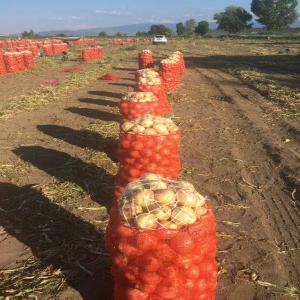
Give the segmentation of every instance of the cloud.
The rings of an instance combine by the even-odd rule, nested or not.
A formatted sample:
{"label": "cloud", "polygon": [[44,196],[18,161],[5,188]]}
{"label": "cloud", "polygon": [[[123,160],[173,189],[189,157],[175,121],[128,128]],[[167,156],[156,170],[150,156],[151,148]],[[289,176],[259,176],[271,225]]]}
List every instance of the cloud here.
{"label": "cloud", "polygon": [[96,10],[95,13],[98,14],[102,15],[115,16],[119,16],[130,15],[130,13],[126,11],[114,10]]}
{"label": "cloud", "polygon": [[71,16],[59,17],[55,16],[53,17],[48,17],[48,20],[53,21],[67,21],[74,20],[78,20],[83,19],[77,16]]}
{"label": "cloud", "polygon": [[48,20],[53,21],[62,21],[65,19],[61,17],[48,17]]}

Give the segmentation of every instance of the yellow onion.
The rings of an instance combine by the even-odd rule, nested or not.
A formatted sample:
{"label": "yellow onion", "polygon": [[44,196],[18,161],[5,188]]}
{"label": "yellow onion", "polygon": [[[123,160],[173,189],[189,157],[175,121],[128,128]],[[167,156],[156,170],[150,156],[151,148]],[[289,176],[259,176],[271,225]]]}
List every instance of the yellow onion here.
{"label": "yellow onion", "polygon": [[197,220],[197,216],[193,209],[189,207],[181,206],[183,207],[176,207],[172,212],[172,219],[175,224],[180,225],[186,225],[195,223]]}
{"label": "yellow onion", "polygon": [[121,127],[123,131],[127,132],[131,130],[134,125],[133,123],[129,122],[124,122]]}
{"label": "yellow onion", "polygon": [[175,230],[178,229],[178,225],[172,222],[168,221],[166,222],[160,222],[160,223],[162,226],[163,227],[167,229],[171,229]]}
{"label": "yellow onion", "polygon": [[195,209],[197,217],[199,218],[207,213],[207,209],[203,206],[196,207],[196,211]]}
{"label": "yellow onion", "polygon": [[195,206],[199,207],[203,206],[205,204],[206,200],[201,194],[197,193],[197,205]]}
{"label": "yellow onion", "polygon": [[151,128],[146,128],[144,132],[145,135],[156,135],[157,133],[157,131],[155,129]]}
{"label": "yellow onion", "polygon": [[171,217],[172,211],[170,207],[166,206],[163,207],[159,208],[158,208],[151,211],[151,215],[152,214],[160,221],[166,221]]}
{"label": "yellow onion", "polygon": [[154,200],[154,192],[146,189],[146,190],[137,191],[133,194],[132,199],[133,205],[136,206],[147,207],[152,204],[153,204]]}
{"label": "yellow onion", "polygon": [[143,126],[136,124],[138,125],[134,125],[131,129],[131,131],[135,133],[140,134],[144,133],[145,129]]}
{"label": "yellow onion", "polygon": [[190,207],[196,207],[198,203],[198,198],[196,194],[192,192],[183,190],[180,190],[176,192],[177,199],[180,205]]}
{"label": "yellow onion", "polygon": [[145,173],[141,178],[141,180],[145,181],[160,180],[161,180],[161,176],[157,174],[149,173]]}
{"label": "yellow onion", "polygon": [[158,134],[168,134],[169,132],[166,126],[162,124],[157,124],[153,126],[153,128],[157,133]]}
{"label": "yellow onion", "polygon": [[157,228],[157,224],[158,225],[156,221],[156,217],[154,215],[150,214],[141,214],[136,217],[136,224],[138,228],[143,229],[153,229]]}
{"label": "yellow onion", "polygon": [[186,190],[195,191],[195,190],[194,186],[190,183],[185,181],[181,181],[178,183],[178,187],[183,189]]}
{"label": "yellow onion", "polygon": [[176,201],[176,195],[172,190],[168,189],[159,189],[161,190],[156,190],[154,196],[156,201],[161,204],[164,205],[174,205]]}

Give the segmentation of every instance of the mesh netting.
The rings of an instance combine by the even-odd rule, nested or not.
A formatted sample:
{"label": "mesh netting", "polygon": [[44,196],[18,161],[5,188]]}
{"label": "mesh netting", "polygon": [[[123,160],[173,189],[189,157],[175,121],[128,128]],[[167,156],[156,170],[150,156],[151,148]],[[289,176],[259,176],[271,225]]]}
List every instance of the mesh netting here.
{"label": "mesh netting", "polygon": [[[106,239],[106,247],[112,258],[112,272],[115,283],[114,300],[162,300],[166,299],[181,300],[214,300],[217,280],[216,245],[216,228],[215,219],[210,205],[205,198],[199,195],[189,183],[170,181],[153,174],[147,174],[141,179],[128,185],[119,202],[115,202],[110,213],[110,220],[107,228]],[[172,218],[172,212],[177,209],[185,211],[184,207],[195,212],[179,216],[176,210]],[[150,208],[153,204],[158,207]],[[155,217],[146,217],[153,214]],[[196,220],[194,215],[196,211]]]}

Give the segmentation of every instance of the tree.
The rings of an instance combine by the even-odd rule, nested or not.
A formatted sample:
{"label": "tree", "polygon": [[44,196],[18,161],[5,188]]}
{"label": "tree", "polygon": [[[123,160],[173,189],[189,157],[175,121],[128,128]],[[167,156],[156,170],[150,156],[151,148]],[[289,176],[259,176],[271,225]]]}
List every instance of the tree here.
{"label": "tree", "polygon": [[298,2],[297,0],[252,0],[251,7],[251,11],[258,17],[257,21],[262,24],[266,26],[268,30],[274,30],[281,29],[286,27],[297,19],[298,15],[296,9]]}
{"label": "tree", "polygon": [[115,37],[122,37],[122,34],[119,32],[118,31],[115,35]]}
{"label": "tree", "polygon": [[25,31],[21,34],[22,39],[23,38],[27,38],[29,39],[31,38],[38,37],[38,35],[34,33],[35,32],[31,29],[29,32]]}
{"label": "tree", "polygon": [[136,32],[136,36],[142,37],[145,36],[149,35],[149,32],[142,32],[138,31],[140,32]]}
{"label": "tree", "polygon": [[195,33],[202,36],[208,33],[209,31],[209,23],[206,21],[202,21],[200,22],[199,22],[195,30]]}
{"label": "tree", "polygon": [[195,19],[191,19],[187,21],[186,20],[185,27],[185,34],[188,36],[190,36],[194,34],[197,23],[196,23]]}
{"label": "tree", "polygon": [[167,35],[172,35],[175,33],[172,30],[164,25],[152,25],[150,28],[149,35],[162,35],[160,34]]}
{"label": "tree", "polygon": [[184,35],[185,31],[185,27],[183,23],[181,21],[180,23],[176,24],[176,31],[178,35]]}
{"label": "tree", "polygon": [[100,32],[99,32],[98,36],[103,38],[108,36],[106,32],[102,31]]}
{"label": "tree", "polygon": [[244,8],[235,6],[230,6],[225,9],[225,11],[217,14],[215,14],[214,19],[217,21],[218,25],[218,29],[221,29],[229,32],[230,33],[237,33],[247,28],[251,28],[252,27],[252,23],[248,24],[252,19],[252,15],[245,10]]}

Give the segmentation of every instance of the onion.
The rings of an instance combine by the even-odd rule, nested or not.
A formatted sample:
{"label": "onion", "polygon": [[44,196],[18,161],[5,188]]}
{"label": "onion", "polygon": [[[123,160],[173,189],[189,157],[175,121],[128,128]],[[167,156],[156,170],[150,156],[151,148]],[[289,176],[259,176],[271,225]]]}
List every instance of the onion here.
{"label": "onion", "polygon": [[163,205],[171,205],[175,204],[176,200],[176,195],[172,190],[166,189],[163,189],[155,191],[154,197],[157,202]]}
{"label": "onion", "polygon": [[136,217],[136,223],[138,227],[138,228],[143,229],[155,229],[157,227],[156,218],[154,215],[150,214],[140,214],[140,215]]}
{"label": "onion", "polygon": [[141,182],[137,181],[136,182],[132,182],[130,183],[126,186],[126,190],[132,192],[130,191],[137,190],[141,190],[145,187],[144,186]]}
{"label": "onion", "polygon": [[201,194],[197,193],[197,205],[195,206],[199,207],[203,206],[205,204],[206,200]]}
{"label": "onion", "polygon": [[171,229],[175,230],[178,229],[177,223],[176,225],[175,223],[168,221],[170,222],[160,222],[163,227],[167,229]]}
{"label": "onion", "polygon": [[158,125],[154,125],[153,128],[157,133],[158,134],[168,134],[169,132],[166,126],[162,124],[156,124]]}
{"label": "onion", "polygon": [[131,128],[132,132],[137,133],[139,134],[144,133],[145,129],[143,126],[139,125],[134,125],[132,129]]}
{"label": "onion", "polygon": [[181,207],[176,207],[172,212],[172,218],[174,223],[178,225],[186,225],[195,223],[197,220],[197,216],[193,209],[188,207],[183,206]]}
{"label": "onion", "polygon": [[145,135],[156,135],[157,133],[158,132],[154,129],[150,128],[146,128],[144,132]]}
{"label": "onion", "polygon": [[149,184],[150,189],[154,191],[159,190],[167,189],[167,187],[168,187],[166,183],[162,181],[155,181],[147,183]]}
{"label": "onion", "polygon": [[166,206],[159,208],[151,211],[151,215],[152,214],[160,221],[166,221],[171,217],[172,211],[170,207]]}
{"label": "onion", "polygon": [[154,180],[161,180],[161,176],[156,174],[151,173],[148,173],[144,174],[141,178],[141,180],[149,181]]}
{"label": "onion", "polygon": [[132,200],[134,206],[138,206],[145,207],[145,208],[151,205],[154,201],[154,192],[150,190],[143,190],[141,191],[136,191],[133,195],[131,200]]}
{"label": "onion", "polygon": [[195,191],[195,190],[194,186],[190,183],[185,181],[181,181],[178,183],[178,187],[179,187],[186,190]]}
{"label": "onion", "polygon": [[190,207],[196,207],[198,203],[198,198],[196,194],[192,192],[188,191],[181,190],[176,193],[177,199],[180,205]]}
{"label": "onion", "polygon": [[121,127],[123,131],[127,132],[132,129],[132,127],[135,125],[133,123],[129,122],[124,122]]}
{"label": "onion", "polygon": [[206,208],[202,206],[203,207],[197,207],[196,210],[196,214],[198,218],[199,218],[207,213],[207,209]]}
{"label": "onion", "polygon": [[144,118],[140,124],[142,126],[146,128],[149,128],[153,126],[153,119],[151,118]]}

